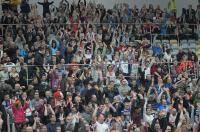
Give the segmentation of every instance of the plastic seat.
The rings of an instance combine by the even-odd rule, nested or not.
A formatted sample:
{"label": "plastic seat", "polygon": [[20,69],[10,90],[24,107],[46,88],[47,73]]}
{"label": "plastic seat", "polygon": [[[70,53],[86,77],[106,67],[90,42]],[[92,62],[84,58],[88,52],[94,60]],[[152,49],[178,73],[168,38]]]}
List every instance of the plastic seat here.
{"label": "plastic seat", "polygon": [[157,44],[157,43],[161,44],[161,40],[155,40],[155,42],[153,43]]}
{"label": "plastic seat", "polygon": [[173,55],[177,55],[179,50],[178,49],[174,49],[172,52]]}
{"label": "plastic seat", "polygon": [[195,48],[191,48],[194,53],[196,53],[196,49]]}
{"label": "plastic seat", "polygon": [[196,43],[190,43],[189,47],[191,48],[195,48],[196,50]]}
{"label": "plastic seat", "polygon": [[196,49],[200,49],[200,45],[198,44],[196,44]]}
{"label": "plastic seat", "polygon": [[197,48],[196,49],[195,53],[197,54],[198,51],[200,54],[200,48],[195,47]]}
{"label": "plastic seat", "polygon": [[192,40],[188,40],[188,43],[196,43],[196,40],[190,39]]}
{"label": "plastic seat", "polygon": [[163,45],[164,43],[169,44],[170,43],[169,40],[162,40]]}
{"label": "plastic seat", "polygon": [[176,44],[174,44],[170,46],[172,50],[177,49],[180,47]]}
{"label": "plastic seat", "polygon": [[178,44],[178,41],[175,39],[171,40],[170,39],[170,44]]}
{"label": "plastic seat", "polygon": [[187,43],[181,43],[181,48],[182,48],[184,49],[189,48],[189,44]]}
{"label": "plastic seat", "polygon": [[189,41],[185,40],[180,40],[180,43],[187,43]]}
{"label": "plastic seat", "polygon": [[200,51],[196,51],[197,56],[200,56]]}

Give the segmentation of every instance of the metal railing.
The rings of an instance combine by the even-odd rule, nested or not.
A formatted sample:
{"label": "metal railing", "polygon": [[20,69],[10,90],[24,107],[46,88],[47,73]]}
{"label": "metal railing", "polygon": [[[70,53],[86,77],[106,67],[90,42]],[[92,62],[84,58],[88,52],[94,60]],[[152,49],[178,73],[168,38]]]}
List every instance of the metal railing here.
{"label": "metal railing", "polygon": [[[164,23],[149,23],[151,24],[147,23],[88,23],[93,25],[94,25],[94,26],[98,24],[105,25],[109,26],[109,27],[113,28],[112,25],[116,26],[117,27],[121,26],[122,28],[124,24],[125,26],[130,25],[137,25],[135,26],[139,25],[142,26],[146,25],[150,25],[149,28],[149,32],[146,32],[146,34],[148,34],[150,38],[150,40],[149,38],[151,44],[154,44],[154,36],[156,35],[160,36],[159,40],[161,40],[167,36],[174,36],[178,37],[176,39],[178,43],[180,41],[179,34],[177,31],[177,33],[174,31],[175,32],[170,34],[166,33],[163,34],[159,33],[161,34],[157,33],[159,34],[153,32],[153,28],[152,25],[159,25]],[[16,25],[20,27],[21,29],[24,26],[33,25],[37,25],[35,24],[0,24],[1,32],[2,30],[2,35],[6,35],[5,34],[6,29],[4,28],[8,28],[9,26],[13,27],[11,26],[16,26]],[[52,23],[47,25],[53,25],[57,26],[55,25],[61,26],[66,25],[70,26],[70,23]],[[137,32],[133,34],[136,36],[144,36],[145,33],[141,33]],[[179,31],[180,25],[184,25],[182,24],[176,24],[176,29],[174,30]],[[192,26],[200,26],[200,24],[189,24]],[[64,66],[73,66],[74,64],[67,64]],[[81,26],[86,25],[88,25],[89,24],[81,23],[80,24]],[[27,67],[34,66],[38,66],[36,65],[27,65]],[[90,64],[88,65],[93,66],[98,65],[96,64]],[[192,35],[196,32],[194,32],[190,34],[184,34],[187,35]],[[46,26],[46,23],[45,23],[41,26]],[[28,77],[27,75],[27,80],[31,80]],[[88,64],[82,64],[86,66]],[[81,64],[76,64],[80,66]],[[5,37],[7,36],[3,36],[3,38]],[[171,73],[170,69],[169,72],[170,73]],[[105,74],[104,77],[105,78],[106,78]],[[76,23],[75,23],[73,24],[78,24]],[[196,72],[197,74],[199,73],[197,72]],[[137,75],[136,75],[137,77],[139,76]],[[197,75],[196,75],[194,76],[199,76]]]}
{"label": "metal railing", "polygon": [[[108,71],[107,67],[112,65],[113,71],[114,72],[117,72],[113,70],[115,69],[115,66],[117,70],[121,70],[120,71],[118,74],[120,73],[121,74],[126,78],[133,78],[138,79],[139,76],[140,78],[139,68],[143,68],[143,66],[140,66],[139,63],[120,63],[118,64],[63,64],[62,67],[64,71],[62,72],[67,73],[72,67],[76,66],[80,67],[83,66],[88,68],[91,69],[91,72],[94,73],[96,72],[96,67],[99,66],[101,67],[102,73],[102,78],[106,80],[109,80],[110,78],[111,77],[107,76]],[[52,70],[59,70],[59,67],[58,69],[57,65],[36,65],[28,65],[24,64],[23,67],[25,68],[26,72],[26,79],[27,85],[29,85],[33,78],[29,78],[29,72],[30,74],[29,67],[41,67],[40,72],[42,71],[47,74],[49,74],[49,71]],[[176,74],[174,74],[174,70],[176,70],[171,66],[177,66],[182,63],[185,63],[183,62],[177,62],[176,64],[172,62],[155,62],[157,63],[152,63],[152,65],[155,64],[166,65],[168,69],[167,73],[166,71],[166,75],[168,74],[173,77],[177,77],[179,73]],[[189,76],[193,76],[197,78],[199,77],[199,72],[200,68],[198,64],[196,62],[192,62],[193,66],[193,68],[185,67],[185,69],[180,72],[181,73],[183,72],[188,74]],[[135,69],[131,69],[131,72],[128,74],[124,75],[123,73],[122,67],[120,66],[125,65],[123,64],[130,65],[131,68],[137,68]],[[3,65],[0,66],[2,68],[14,68],[12,67],[18,68],[16,67],[21,68],[21,66]],[[49,67],[48,71],[44,69],[45,67]],[[134,64],[138,64],[138,66],[134,67],[133,66]],[[117,78],[117,74],[116,73],[115,78]],[[154,75],[150,75],[147,76],[156,76],[153,74]],[[133,71],[136,70],[137,72]],[[84,70],[82,69],[81,69],[79,70]],[[92,74],[91,75],[92,77]]]}

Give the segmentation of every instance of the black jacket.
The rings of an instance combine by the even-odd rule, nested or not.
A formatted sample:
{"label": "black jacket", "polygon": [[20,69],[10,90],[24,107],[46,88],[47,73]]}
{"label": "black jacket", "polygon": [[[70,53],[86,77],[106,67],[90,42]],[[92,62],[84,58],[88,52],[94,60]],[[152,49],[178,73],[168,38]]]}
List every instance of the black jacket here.
{"label": "black jacket", "polygon": [[44,59],[43,55],[39,52],[37,52],[35,56],[35,65],[39,65],[42,66],[44,61]]}
{"label": "black jacket", "polygon": [[21,13],[30,13],[31,10],[29,4],[25,1],[27,0],[25,0],[21,3],[20,7],[21,11]]}
{"label": "black jacket", "polygon": [[37,3],[43,6],[43,15],[44,17],[46,13],[50,13],[50,11],[49,6],[54,3],[53,1],[51,2],[47,2],[43,3],[39,2]]}

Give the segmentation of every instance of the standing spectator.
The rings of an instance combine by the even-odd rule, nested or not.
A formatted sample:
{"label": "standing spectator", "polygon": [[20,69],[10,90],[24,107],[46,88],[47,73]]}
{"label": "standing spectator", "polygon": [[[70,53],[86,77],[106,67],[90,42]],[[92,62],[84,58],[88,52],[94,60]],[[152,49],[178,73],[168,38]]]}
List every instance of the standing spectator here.
{"label": "standing spectator", "polygon": [[39,2],[37,3],[43,6],[43,17],[47,17],[47,14],[51,14],[50,11],[49,6],[55,2],[51,1],[53,2],[48,2],[48,0],[44,0],[43,4],[42,2]]}
{"label": "standing spectator", "polygon": [[21,13],[28,17],[28,15],[30,12],[31,11],[30,6],[28,2],[28,0],[22,0],[20,7],[21,9]]}
{"label": "standing spectator", "polygon": [[17,100],[12,102],[12,108],[14,116],[16,130],[19,131],[21,131],[23,127],[24,126],[26,121],[25,116],[25,111],[28,107],[29,103],[27,101],[26,103],[23,107],[22,104],[20,100],[19,99]]}

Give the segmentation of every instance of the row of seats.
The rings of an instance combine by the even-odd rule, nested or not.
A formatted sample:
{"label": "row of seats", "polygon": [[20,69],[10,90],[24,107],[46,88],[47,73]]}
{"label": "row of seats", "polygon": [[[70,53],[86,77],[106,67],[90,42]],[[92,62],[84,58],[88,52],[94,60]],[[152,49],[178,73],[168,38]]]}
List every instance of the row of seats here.
{"label": "row of seats", "polygon": [[[170,47],[171,50],[173,55],[177,54],[180,48],[184,50],[187,49],[192,49],[197,55],[199,59],[200,57],[200,43],[197,42],[199,41],[193,40],[181,40],[179,41],[175,39],[171,39],[173,40],[155,40],[154,44],[155,44],[159,43],[168,46],[166,47]],[[149,49],[149,52],[152,53],[152,51],[153,50]]]}

